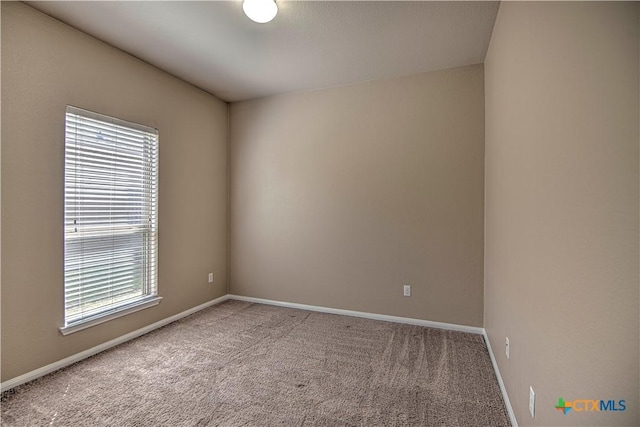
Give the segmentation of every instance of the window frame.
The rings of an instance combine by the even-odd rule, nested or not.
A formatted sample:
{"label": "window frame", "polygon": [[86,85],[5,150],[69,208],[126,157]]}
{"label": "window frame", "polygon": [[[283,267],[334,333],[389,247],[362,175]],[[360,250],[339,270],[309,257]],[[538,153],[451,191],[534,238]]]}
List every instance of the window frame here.
{"label": "window frame", "polygon": [[[158,293],[158,205],[159,163],[159,134],[157,129],[68,105],[65,114],[64,146],[63,213],[64,220],[63,239],[64,250],[63,271],[63,325],[59,329],[64,336],[159,304],[162,299]],[[142,275],[141,295],[131,297],[123,301],[103,305],[75,316],[67,316],[69,287],[67,264],[69,259],[83,259],[83,255],[69,255],[68,250],[73,240],[68,238],[74,231],[69,232],[69,220],[74,221],[81,218],[76,215],[68,217],[67,193],[78,191],[77,186],[70,190],[71,186],[67,179],[70,169],[78,167],[78,158],[69,160],[70,152],[78,149],[78,133],[69,131],[69,121],[83,119],[100,122],[97,126],[115,131],[136,132],[151,139],[149,145],[139,144],[142,151],[149,149],[149,160],[145,159],[139,168],[144,180],[149,174],[151,185],[150,190],[142,189],[145,194],[138,205],[141,210],[148,209],[149,225],[137,225],[132,233],[140,233],[142,241],[139,246],[132,246],[143,256],[143,266],[139,268]],[[117,227],[110,211],[106,221],[112,237],[117,233]],[[87,231],[78,238],[84,241],[91,238],[92,227],[85,226]],[[87,208],[76,200],[70,204]],[[113,185],[129,182],[125,180],[111,183]],[[111,291],[113,286],[110,282],[105,288]],[[147,221],[143,215],[139,221]],[[117,145],[117,135],[113,144]],[[104,171],[110,171],[105,165]],[[114,155],[119,152],[114,148]],[[118,266],[125,261],[118,261]],[[151,195],[145,195],[148,190]],[[96,168],[101,166],[92,164]],[[68,149],[68,144],[73,147]]]}

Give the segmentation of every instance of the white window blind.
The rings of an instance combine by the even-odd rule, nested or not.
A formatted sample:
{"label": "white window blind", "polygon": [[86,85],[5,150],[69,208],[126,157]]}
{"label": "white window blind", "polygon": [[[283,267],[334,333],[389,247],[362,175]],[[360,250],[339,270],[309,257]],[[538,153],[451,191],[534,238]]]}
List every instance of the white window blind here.
{"label": "white window blind", "polygon": [[66,113],[65,152],[65,251],[64,266],[65,326],[62,331],[80,324],[101,322],[103,318],[138,309],[146,304],[157,305],[157,223],[158,189],[158,130],[68,106]]}

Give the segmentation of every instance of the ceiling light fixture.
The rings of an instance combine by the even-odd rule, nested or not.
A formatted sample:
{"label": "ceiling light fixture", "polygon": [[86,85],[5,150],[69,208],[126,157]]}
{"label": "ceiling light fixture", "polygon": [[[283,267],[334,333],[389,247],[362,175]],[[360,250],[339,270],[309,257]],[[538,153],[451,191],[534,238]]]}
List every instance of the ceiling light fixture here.
{"label": "ceiling light fixture", "polygon": [[266,23],[274,19],[278,12],[278,8],[274,0],[243,0],[243,11],[250,19],[258,23]]}

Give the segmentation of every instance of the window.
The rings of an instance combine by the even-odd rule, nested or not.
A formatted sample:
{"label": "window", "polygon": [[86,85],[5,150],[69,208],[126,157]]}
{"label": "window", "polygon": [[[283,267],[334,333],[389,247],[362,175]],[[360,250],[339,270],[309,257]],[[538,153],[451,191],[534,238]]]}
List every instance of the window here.
{"label": "window", "polygon": [[157,295],[158,130],[68,106],[66,111],[65,150],[64,300],[65,325],[60,329],[65,335],[125,314],[158,304],[160,299]]}

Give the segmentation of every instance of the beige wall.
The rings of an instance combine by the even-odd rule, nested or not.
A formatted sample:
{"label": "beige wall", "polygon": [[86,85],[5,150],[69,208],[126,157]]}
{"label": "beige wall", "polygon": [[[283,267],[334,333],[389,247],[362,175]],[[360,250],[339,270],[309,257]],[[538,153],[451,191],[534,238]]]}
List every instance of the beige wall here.
{"label": "beige wall", "polygon": [[[485,64],[486,122],[486,184],[485,325],[519,425],[640,425],[638,412],[639,360],[639,81],[639,5],[635,3],[536,3],[502,2]],[[563,414],[553,408],[559,396],[568,401],[579,399],[626,399],[626,412],[576,413]],[[533,420],[528,412],[529,385],[536,391],[536,414]],[[510,337],[511,359],[504,357],[504,337]]]}
{"label": "beige wall", "polygon": [[[230,292],[242,295],[475,326],[483,326],[483,197],[484,155],[483,70],[482,64],[404,77],[231,104],[231,232]],[[402,284],[412,284],[412,297],[402,297]]]}
{"label": "beige wall", "polygon": [[[227,235],[227,104],[165,73],[19,3],[2,2],[2,177],[2,381],[7,380],[213,299],[226,293]],[[158,306],[64,337],[57,331],[63,322],[63,182],[64,114],[68,104],[158,128],[160,137],[159,233],[159,293],[164,298]],[[216,274],[214,286],[206,283],[209,270]]]}

